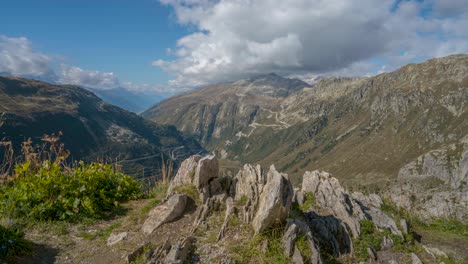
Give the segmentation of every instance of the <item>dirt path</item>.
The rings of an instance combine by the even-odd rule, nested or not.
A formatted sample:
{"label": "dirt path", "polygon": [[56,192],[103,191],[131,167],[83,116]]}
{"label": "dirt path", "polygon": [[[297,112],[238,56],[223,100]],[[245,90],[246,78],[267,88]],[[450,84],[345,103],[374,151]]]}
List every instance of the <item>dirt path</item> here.
{"label": "dirt path", "polygon": [[[155,245],[163,242],[167,238],[171,243],[186,235],[195,217],[195,209],[193,205],[181,218],[174,222],[166,224],[160,227],[150,236],[146,236],[140,231],[141,227],[146,219],[149,209],[154,206],[154,200],[150,199],[128,202],[123,207],[128,210],[125,214],[108,221],[101,221],[88,225],[79,224],[75,225],[61,226],[38,227],[31,230],[26,231],[27,238],[35,243],[33,255],[19,259],[18,263],[103,263],[126,263],[126,256],[139,247],[149,242]],[[116,234],[127,231],[128,235],[126,239],[113,246],[107,246],[107,239],[112,232]]]}

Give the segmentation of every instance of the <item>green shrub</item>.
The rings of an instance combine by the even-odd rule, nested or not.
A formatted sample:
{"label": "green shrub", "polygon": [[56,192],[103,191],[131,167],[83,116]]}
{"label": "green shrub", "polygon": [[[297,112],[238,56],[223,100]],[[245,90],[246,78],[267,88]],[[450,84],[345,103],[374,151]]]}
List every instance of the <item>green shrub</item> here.
{"label": "green shrub", "polygon": [[311,208],[312,206],[316,207],[315,200],[316,202],[316,198],[313,192],[305,192],[304,195],[304,201],[300,208],[303,212],[305,212]]}
{"label": "green shrub", "polygon": [[24,239],[24,234],[19,228],[15,227],[5,227],[0,224],[0,259],[7,259],[5,258],[21,255],[25,255],[29,254],[32,250],[32,243]]}
{"label": "green shrub", "polygon": [[26,217],[41,220],[73,220],[79,217],[101,218],[110,212],[119,207],[119,203],[132,199],[139,198],[142,194],[140,187],[134,179],[127,175],[113,171],[112,166],[96,163],[85,165],[82,161],[77,168],[63,168],[55,163],[48,161],[43,162],[37,169],[31,169],[29,161],[15,167],[15,175],[11,181],[0,186],[0,213],[14,217]]}

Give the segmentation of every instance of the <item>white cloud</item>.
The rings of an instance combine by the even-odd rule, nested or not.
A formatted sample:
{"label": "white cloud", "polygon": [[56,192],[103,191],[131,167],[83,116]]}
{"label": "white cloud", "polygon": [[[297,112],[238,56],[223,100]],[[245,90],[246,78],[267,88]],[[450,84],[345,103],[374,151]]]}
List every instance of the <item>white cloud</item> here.
{"label": "white cloud", "polygon": [[139,92],[172,93],[177,91],[172,87],[165,87],[160,85],[148,84],[138,84],[131,82],[122,82],[115,73],[83,69],[79,67],[71,65],[61,64],[57,71],[54,70],[52,65],[57,62],[54,57],[42,53],[34,49],[32,44],[27,38],[23,37],[16,38],[0,35],[0,75],[9,75],[29,78],[33,78],[55,83],[79,85],[96,89],[104,89],[123,88],[130,91]]}
{"label": "white cloud", "polygon": [[[235,79],[261,73],[276,72],[284,75],[305,73],[326,74],[363,75],[378,73],[383,70],[390,70],[409,62],[435,56],[441,56],[459,52],[468,52],[466,41],[468,30],[467,16],[461,15],[467,12],[466,0],[401,1],[395,11],[391,11],[394,0],[285,0],[281,1],[267,0],[223,0],[219,1],[173,0],[161,0],[162,3],[173,7],[179,23],[195,27],[196,32],[189,34],[178,40],[176,49],[171,49],[174,60],[154,60],[153,65],[161,68],[175,76],[171,84],[179,87],[194,86],[215,82]],[[389,64],[385,66],[370,62],[370,58],[381,58]],[[427,9],[433,9],[429,13],[423,14]]]}
{"label": "white cloud", "polygon": [[49,77],[53,75],[53,71],[50,66],[51,61],[50,57],[34,50],[31,43],[27,38],[21,37],[17,38],[0,35],[0,73],[11,75],[19,75],[35,77],[38,76],[47,76]]}
{"label": "white cloud", "polygon": [[76,85],[80,85],[93,88],[108,89],[112,88],[116,88],[120,86],[120,82],[116,75],[112,72],[104,72],[88,70],[85,70],[75,66],[65,65],[61,65],[60,79],[57,81],[60,83],[72,84]]}

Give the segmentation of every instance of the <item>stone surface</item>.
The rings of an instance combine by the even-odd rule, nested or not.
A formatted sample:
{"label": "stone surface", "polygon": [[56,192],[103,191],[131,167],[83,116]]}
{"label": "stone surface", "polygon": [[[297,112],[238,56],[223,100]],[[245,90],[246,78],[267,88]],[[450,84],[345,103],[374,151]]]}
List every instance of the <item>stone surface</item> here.
{"label": "stone surface", "polygon": [[179,217],[184,213],[187,202],[188,197],[184,194],[173,194],[168,200],[157,206],[150,211],[147,218],[142,227],[142,231],[146,234],[150,234],[158,227],[163,224],[174,220]]}
{"label": "stone surface", "polygon": [[424,250],[430,255],[434,258],[442,257],[444,258],[448,258],[447,254],[441,250],[437,248],[433,247],[429,247],[425,245],[423,245]]}
{"label": "stone surface", "polygon": [[258,233],[273,225],[283,222],[288,217],[291,207],[293,195],[293,190],[292,185],[287,176],[276,171],[275,167],[272,165],[267,175],[267,181],[260,195],[258,203],[258,208],[252,221],[252,225],[256,233]]}
{"label": "stone surface", "polygon": [[216,157],[213,155],[209,155],[200,159],[196,168],[193,183],[199,190],[203,187],[209,184],[210,180],[218,177],[219,169],[218,161]]}
{"label": "stone surface", "polygon": [[404,239],[404,237],[402,233],[398,228],[395,222],[392,218],[382,211],[378,209],[374,208],[369,209],[371,210],[366,210],[366,212],[370,217],[372,221],[376,226],[376,227],[383,228],[387,229],[395,235],[396,235]]}
{"label": "stone surface", "polygon": [[415,253],[411,253],[410,255],[412,263],[413,264],[423,264],[423,263]]}
{"label": "stone surface", "polygon": [[382,250],[386,250],[390,249],[394,246],[394,242],[390,237],[386,236],[384,236],[382,241],[381,246],[380,244]]}
{"label": "stone surface", "polygon": [[111,234],[108,238],[107,240],[107,244],[108,246],[112,246],[118,243],[127,238],[128,234],[127,232],[121,232],[123,233],[115,234]]}
{"label": "stone surface", "polygon": [[180,263],[185,263],[186,260],[189,255],[191,248],[194,242],[194,238],[192,237],[188,237],[181,241],[181,242],[171,246],[171,248],[166,257],[164,263],[173,264]]}
{"label": "stone surface", "polygon": [[360,206],[356,203],[354,201],[351,196],[340,184],[338,180],[326,172],[312,171],[314,172],[306,172],[303,177],[302,187],[301,191],[304,193],[310,192],[314,194],[316,204],[322,208],[326,208],[337,218],[344,222],[350,230],[353,237],[358,237],[360,233],[360,229],[359,220],[364,218],[364,214]]}
{"label": "stone surface", "polygon": [[297,247],[294,247],[294,252],[291,258],[292,263],[295,264],[304,264],[304,261],[302,255]]}
{"label": "stone surface", "polygon": [[168,188],[167,193],[169,195],[173,192],[174,188],[178,186],[190,184],[193,184],[196,170],[198,165],[198,162],[202,157],[198,155],[193,155],[187,159],[182,162],[177,172],[176,176],[172,179]]}

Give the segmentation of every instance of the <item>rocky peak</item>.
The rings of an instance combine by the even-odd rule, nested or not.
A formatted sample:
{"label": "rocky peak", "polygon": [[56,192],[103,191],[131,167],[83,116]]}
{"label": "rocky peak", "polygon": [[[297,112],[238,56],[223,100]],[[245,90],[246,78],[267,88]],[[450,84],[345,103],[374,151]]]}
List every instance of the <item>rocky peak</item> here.
{"label": "rocky peak", "polygon": [[301,80],[292,78],[285,78],[278,75],[274,73],[259,75],[251,78],[238,81],[233,83],[233,87],[239,87],[243,90],[245,94],[253,95],[257,95],[277,97],[285,97],[294,92],[306,87],[310,87],[311,85]]}

